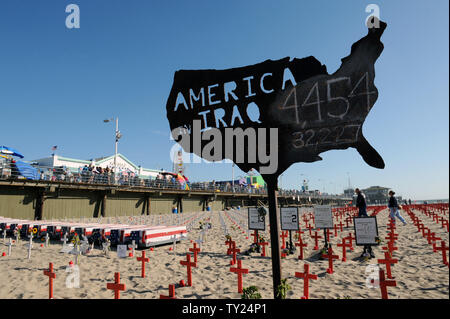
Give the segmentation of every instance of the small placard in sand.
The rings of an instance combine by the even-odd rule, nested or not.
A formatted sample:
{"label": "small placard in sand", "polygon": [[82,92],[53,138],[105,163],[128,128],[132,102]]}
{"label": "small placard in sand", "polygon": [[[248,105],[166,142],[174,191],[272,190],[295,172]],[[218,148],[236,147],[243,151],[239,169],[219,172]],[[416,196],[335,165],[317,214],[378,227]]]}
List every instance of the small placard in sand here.
{"label": "small placard in sand", "polygon": [[117,254],[118,258],[126,258],[127,256],[127,245],[117,245]]}
{"label": "small placard in sand", "polygon": [[248,210],[248,226],[249,230],[265,230],[265,216],[259,213],[258,209],[255,207],[249,207]]}
{"label": "small placard in sand", "polygon": [[331,206],[325,205],[318,205],[314,207],[314,209],[315,227],[318,228],[322,229],[333,228],[333,219]]}
{"label": "small placard in sand", "polygon": [[280,211],[281,225],[281,229],[284,230],[299,230],[298,213],[298,208],[296,207],[281,207]]}
{"label": "small placard in sand", "polygon": [[378,234],[377,221],[375,216],[371,217],[354,217],[354,225],[356,241],[356,245],[377,245],[379,244],[376,239],[378,238]]}

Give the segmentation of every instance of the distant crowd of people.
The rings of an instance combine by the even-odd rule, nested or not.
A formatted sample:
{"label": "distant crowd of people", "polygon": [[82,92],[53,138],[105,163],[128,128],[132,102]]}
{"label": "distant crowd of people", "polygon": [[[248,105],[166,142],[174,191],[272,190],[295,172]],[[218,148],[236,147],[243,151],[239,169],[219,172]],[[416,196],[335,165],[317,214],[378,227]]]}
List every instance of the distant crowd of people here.
{"label": "distant crowd of people", "polygon": [[122,185],[140,183],[137,173],[127,170],[118,171],[115,178],[113,169],[109,167],[104,168],[99,166],[96,167],[92,165],[86,165],[79,168],[77,172],[72,172],[68,167],[48,168],[40,168],[40,180],[57,181],[63,181],[73,183],[111,184],[114,184],[116,178],[116,184]]}

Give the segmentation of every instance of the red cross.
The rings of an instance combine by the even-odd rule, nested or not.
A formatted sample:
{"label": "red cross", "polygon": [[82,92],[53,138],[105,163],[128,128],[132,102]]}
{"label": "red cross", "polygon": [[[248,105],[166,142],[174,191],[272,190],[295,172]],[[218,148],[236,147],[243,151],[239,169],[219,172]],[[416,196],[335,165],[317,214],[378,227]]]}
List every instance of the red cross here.
{"label": "red cross", "polygon": [[346,250],[347,246],[349,249],[350,245],[350,244],[346,242],[346,238],[343,238],[341,244],[338,243],[337,245],[338,247],[342,247],[343,254],[342,261],[345,262],[346,260]]}
{"label": "red cross", "polygon": [[426,238],[429,244],[430,244],[429,238],[431,235],[431,229],[427,228],[425,231],[424,237]]}
{"label": "red cross", "polygon": [[196,243],[192,244],[195,246],[193,248],[189,248],[189,251],[194,253],[194,261],[196,264],[197,260],[197,256],[198,252],[202,251],[199,249],[201,248],[197,248],[197,244]]}
{"label": "red cross", "polygon": [[[326,239],[327,237],[327,242],[331,241],[330,240],[330,230],[329,229],[325,229]],[[334,236],[337,237],[337,234]]]}
{"label": "red cross", "polygon": [[242,281],[242,275],[244,274],[248,274],[248,269],[246,269],[242,268],[242,260],[237,260],[237,262],[238,266],[234,268],[232,267],[230,267],[230,271],[236,273],[238,276],[238,293],[242,293],[243,289]]}
{"label": "red cross", "polygon": [[308,221],[308,217],[305,215],[303,215],[303,220],[305,223],[306,225]]}
{"label": "red cross", "polygon": [[442,253],[443,263],[448,266],[449,266],[449,263],[447,259],[447,250],[449,250],[449,247],[446,247],[446,244],[444,240],[442,240],[441,243],[441,247],[437,247],[436,245],[435,249],[436,251],[438,250],[442,251]]}
{"label": "red cross", "polygon": [[394,280],[386,280],[385,277],[384,271],[380,269],[379,274],[379,283],[381,291],[382,299],[388,299],[387,287],[390,286],[396,287],[396,281]]}
{"label": "red cross", "polygon": [[187,266],[187,272],[188,282],[188,286],[192,286],[192,268],[190,267],[197,267],[196,263],[189,260],[191,260],[191,256],[188,252],[186,255],[187,260],[185,262],[184,260],[180,261],[180,264],[184,266]]}
{"label": "red cross", "polygon": [[423,233],[423,230],[425,227],[423,223],[418,223],[417,226],[419,232],[422,231]]}
{"label": "red cross", "polygon": [[296,245],[294,246],[300,247],[300,253],[298,257],[298,259],[302,260],[303,258],[303,247],[307,247],[307,244],[302,242],[304,241],[302,239],[299,235],[299,242],[294,244]]}
{"label": "red cross", "polygon": [[137,257],[137,261],[141,261],[142,262],[141,267],[141,277],[144,278],[145,278],[145,263],[148,262],[149,262],[149,258],[146,258],[146,256],[145,251],[142,251],[142,255],[141,257]]}
{"label": "red cross", "polygon": [[309,235],[312,236],[312,229],[313,229],[312,225],[309,225],[309,223],[306,227],[309,231]]}
{"label": "red cross", "polygon": [[382,247],[383,250],[388,250],[391,256],[392,254],[395,250],[399,250],[397,249],[399,248],[394,246],[394,242],[392,241],[388,241],[386,247]]}
{"label": "red cross", "polygon": [[348,236],[344,238],[348,240],[350,245],[349,247],[352,252],[354,250],[353,245],[353,240],[357,239],[356,238],[352,236],[354,235],[350,232]]}
{"label": "red cross", "polygon": [[328,254],[323,254],[322,257],[324,257],[328,258],[329,264],[329,266],[326,273],[333,274],[333,259],[339,259],[339,256],[337,255],[333,255],[333,250],[331,246],[331,244],[328,249]]}
{"label": "red cross", "polygon": [[349,226],[349,221],[351,223],[352,222],[352,218],[350,216],[345,219],[346,224],[346,228],[350,227]]}
{"label": "red cross", "polygon": [[305,233],[300,229],[301,230],[297,230],[296,233],[299,235],[297,236],[302,236],[300,235]]}
{"label": "red cross", "polygon": [[53,263],[49,263],[49,270],[44,270],[44,275],[48,276],[49,278],[49,299],[53,299],[53,279],[57,278],[56,277],[56,275],[53,271]]}
{"label": "red cross", "polygon": [[318,239],[323,237],[321,236],[319,236],[317,231],[316,230],[314,236],[310,236],[313,238],[314,238],[315,242],[314,250],[318,250]]}
{"label": "red cross", "polygon": [[266,257],[266,247],[268,244],[268,242],[259,242],[258,245],[262,246],[262,252],[261,256],[264,257]]}
{"label": "red cross", "polygon": [[340,229],[340,233],[341,232],[343,231],[343,224],[341,220],[338,225],[339,225]]}
{"label": "red cross", "polygon": [[433,212],[433,217],[432,215],[433,221],[436,221],[434,222],[439,223],[439,217],[441,217],[437,214]]}
{"label": "red cross", "polygon": [[120,291],[124,291],[126,289],[125,284],[121,284],[120,281],[120,274],[121,273],[117,272],[115,274],[115,283],[107,283],[107,289],[114,290],[115,297],[113,298],[116,299],[120,299]]}
{"label": "red cross", "polygon": [[397,228],[396,227],[395,223],[392,222],[392,219],[388,225],[387,225],[389,230],[392,232],[393,231]]}
{"label": "red cross", "polygon": [[392,279],[391,268],[391,264],[394,264],[398,262],[398,260],[396,259],[391,258],[391,256],[389,252],[385,252],[384,255],[385,255],[385,259],[378,259],[378,263],[381,264],[385,264],[386,266],[386,273],[388,278],[391,279]]}
{"label": "red cross", "polygon": [[384,238],[387,240],[393,241],[398,239],[398,234],[396,234],[392,232],[388,233],[388,236]]}
{"label": "red cross", "polygon": [[254,230],[253,234],[250,235],[253,237],[254,237],[254,243],[257,243],[258,241],[258,235],[256,230]]}
{"label": "red cross", "polygon": [[228,245],[227,254],[228,255],[232,254],[231,253],[231,249],[233,241],[232,241],[230,237],[229,240],[228,238],[226,242],[225,240],[225,244],[227,244]]}
{"label": "red cross", "polygon": [[303,295],[302,299],[308,299],[309,297],[309,281],[310,279],[317,280],[318,278],[318,276],[313,274],[309,274],[309,264],[304,264],[304,272],[305,273],[295,272],[295,277],[298,278],[303,278],[304,280],[304,297]]}
{"label": "red cross", "polygon": [[160,294],[160,299],[176,299],[175,294],[175,285],[171,284],[169,286],[169,296],[161,295]]}
{"label": "red cross", "polygon": [[280,236],[282,239],[282,245],[281,249],[285,249],[286,248],[285,244],[285,240],[288,236],[288,231],[284,232],[283,230],[282,233]]}
{"label": "red cross", "polygon": [[446,227],[448,233],[449,231],[449,222],[450,221],[446,220],[442,223],[442,227]]}
{"label": "red cross", "polygon": [[232,249],[230,249],[231,252],[233,256],[233,258],[231,262],[230,260],[230,264],[233,265],[236,263],[236,254],[240,252],[240,249],[236,249],[236,243],[233,241]]}
{"label": "red cross", "polygon": [[435,242],[438,240],[443,240],[440,238],[435,236],[437,235],[433,232],[432,233],[430,232],[427,237],[428,243],[433,245],[434,246],[435,246]]}

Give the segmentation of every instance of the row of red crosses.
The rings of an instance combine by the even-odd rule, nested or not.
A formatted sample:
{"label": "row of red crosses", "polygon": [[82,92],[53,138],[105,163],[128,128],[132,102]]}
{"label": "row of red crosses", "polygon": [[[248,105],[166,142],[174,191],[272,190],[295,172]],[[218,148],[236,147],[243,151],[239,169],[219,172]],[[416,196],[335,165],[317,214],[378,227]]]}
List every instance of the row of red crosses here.
{"label": "row of red crosses", "polygon": [[[353,207],[345,207],[343,208],[333,209],[334,215],[336,222],[332,231],[334,231],[333,235],[336,239],[338,236],[338,232],[343,232],[344,225],[341,221],[345,221],[347,229],[353,222],[352,216],[356,213]],[[318,276],[309,272],[309,264],[305,263],[304,266],[304,272],[295,272],[295,277],[304,280],[303,295],[300,299],[309,299],[309,280],[318,280]],[[314,224],[314,215],[310,214],[309,216],[303,215],[303,220],[311,238],[315,240],[314,250],[319,250],[319,245],[318,240],[324,236],[318,235],[318,231],[314,231],[313,235],[312,230],[313,228],[309,222],[312,221]],[[337,244],[338,247],[342,247],[342,261],[346,262],[346,253],[349,248],[353,252],[353,241],[355,238],[351,231],[347,237],[342,238],[342,242]],[[327,249],[327,254],[323,254],[322,257],[328,259],[328,263],[327,274],[334,274],[333,263],[334,259],[340,259],[338,255],[333,254],[333,249],[331,245]],[[305,232],[301,230],[297,231],[296,230],[298,241],[295,245],[300,249],[298,259],[303,261],[304,255],[303,248],[307,247],[307,243],[303,241],[302,236]],[[326,228],[325,233],[328,243],[330,240],[330,230]]]}
{"label": "row of red crosses", "polygon": [[[107,289],[114,290],[114,299],[120,299],[120,291],[124,291],[126,288],[125,284],[120,283],[120,273],[116,271],[115,276],[115,283],[107,283]],[[49,276],[49,299],[53,299],[53,282],[56,277],[56,273],[54,271],[53,263],[49,263],[49,269],[44,271],[44,275]],[[142,257],[137,257],[137,261],[141,261],[141,277],[145,279],[145,263],[149,262],[149,258],[146,258],[146,252],[142,251]],[[71,266],[74,265],[72,261],[68,264]]]}
{"label": "row of red crosses", "polygon": [[[238,227],[239,231],[241,231],[243,235],[244,233],[245,235],[244,227],[233,219],[226,211],[224,211],[225,215],[229,220],[231,222],[236,226]],[[248,236],[246,236],[246,239],[248,239]]]}
{"label": "row of red crosses", "polygon": [[[190,286],[192,286],[192,271],[191,267],[197,267],[197,255],[199,251],[200,253],[200,248],[197,248],[196,243],[194,243],[194,247],[188,250],[194,253],[194,262],[191,262],[190,259],[191,255],[187,253],[187,261],[180,261],[181,265],[187,266],[188,284]],[[107,283],[107,289],[114,290],[114,299],[120,299],[120,291],[126,291],[126,285],[120,282],[120,273],[116,272],[114,277],[115,277],[114,283]],[[53,269],[53,263],[49,263],[49,269],[44,271],[44,275],[49,276],[49,299],[53,299],[53,281],[56,277],[56,274]],[[141,257],[137,257],[137,261],[141,262],[141,277],[144,278],[146,277],[145,268],[145,264],[149,262],[149,258],[146,257],[146,252],[142,251]],[[170,284],[169,287],[169,296],[160,295],[160,299],[175,299],[175,285]],[[180,282],[180,286],[184,286],[184,282],[182,279]]]}
{"label": "row of red crosses", "polygon": [[[193,247],[188,249],[190,250],[187,254],[186,252],[186,260],[182,260],[181,259],[180,264],[187,267],[187,286],[191,287],[193,286],[192,277],[192,268],[198,267],[197,266],[198,258],[198,254],[201,250],[198,246],[197,248],[197,243],[193,243]],[[176,299],[175,294],[175,285],[170,283],[169,288],[169,294],[168,296],[164,295],[160,295],[160,299]],[[184,280],[181,280],[179,284],[182,287],[186,286],[185,285]],[[194,261],[192,263],[191,259],[191,255],[189,252],[193,252]]]}
{"label": "row of red crosses", "polygon": [[[388,299],[387,287],[396,287],[396,282],[393,278],[391,270],[391,265],[398,263],[398,259],[393,258],[393,253],[399,249],[395,246],[395,242],[398,238],[398,234],[395,232],[396,228],[395,223],[391,218],[387,224],[388,232],[387,237],[384,238],[387,240],[387,245],[381,248],[384,250],[384,259],[378,259],[378,264],[385,265],[386,272],[380,268],[379,273],[379,285],[381,292],[381,299]],[[392,280],[387,280],[386,277]]]}
{"label": "row of red crosses", "polygon": [[[432,247],[433,248],[433,252],[438,253],[436,252],[441,251],[442,255],[442,260],[443,264],[449,267],[449,263],[447,257],[447,252],[449,248],[446,244],[445,240],[443,240],[439,237],[436,237],[436,233],[431,231],[431,229],[425,226],[421,219],[414,213],[410,207],[403,207],[409,216],[412,220],[414,225],[417,229]],[[438,246],[437,244],[440,240],[441,246]]]}
{"label": "row of red crosses", "polygon": [[248,274],[249,270],[242,267],[242,260],[237,258],[237,253],[240,253],[240,249],[236,248],[236,242],[231,239],[229,236],[225,242],[225,243],[228,247],[227,248],[227,255],[232,255],[232,260],[230,261],[230,265],[238,265],[235,267],[230,267],[230,272],[236,273],[238,277],[238,293],[242,293],[243,291],[243,274]]}
{"label": "row of red crosses", "polygon": [[448,213],[449,215],[448,203],[444,204],[440,204],[418,205],[412,205],[411,207],[407,207],[411,209],[417,210],[426,216],[430,218],[435,222],[438,224],[441,224],[441,228],[445,228],[448,233],[449,231],[449,226]]}
{"label": "row of red crosses", "polygon": [[[388,241],[387,246],[382,249],[386,250],[384,259],[378,259],[378,264],[386,264],[386,273],[388,279],[392,279],[391,266],[399,261],[392,258],[392,252],[398,249],[395,245],[395,240],[398,239],[398,234],[395,233],[395,225],[391,220],[388,226],[389,232],[386,238]],[[304,273],[296,272],[295,277],[304,279],[304,290],[302,299],[309,299],[309,280],[317,280],[317,275],[309,273],[309,264],[304,264]],[[396,282],[393,280],[387,280],[385,274],[384,270],[380,270],[379,277],[379,287],[380,285],[382,299],[388,299],[387,287],[392,286],[396,286]],[[346,256],[347,248],[353,251],[353,242],[354,238],[351,231],[347,237],[342,238],[342,242],[337,244],[338,247],[342,247],[342,261],[346,262]],[[333,260],[340,257],[337,255],[333,254],[333,250],[330,244],[327,250],[327,254],[323,254],[322,257],[327,258],[329,264],[327,270],[327,274],[333,274]],[[295,245],[300,248],[300,252],[299,259],[303,259],[303,247],[307,247],[307,244],[303,242],[301,235],[304,231],[298,231],[298,243]],[[311,237],[315,240],[315,245],[314,249],[318,250],[318,239],[323,237],[318,235],[317,230],[313,236],[311,233],[311,229],[309,229]],[[375,216],[386,207],[384,206],[376,206],[370,216]],[[337,226],[340,226],[342,232],[342,225],[335,224],[334,231],[334,236],[337,237]],[[342,212],[339,212],[333,216],[337,218],[342,218]],[[352,221],[351,216],[348,216],[347,220],[347,227],[350,220]],[[329,232],[326,230],[327,241],[329,241]],[[304,217],[304,221],[307,222],[307,221]]]}

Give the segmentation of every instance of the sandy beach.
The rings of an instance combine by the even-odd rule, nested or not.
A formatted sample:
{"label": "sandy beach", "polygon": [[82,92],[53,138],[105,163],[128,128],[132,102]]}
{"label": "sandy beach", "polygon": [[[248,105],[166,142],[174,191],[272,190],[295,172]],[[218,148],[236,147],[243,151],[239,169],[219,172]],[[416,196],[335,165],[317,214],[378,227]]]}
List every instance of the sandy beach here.
{"label": "sandy beach", "polygon": [[[147,248],[146,253],[150,260],[146,267],[147,278],[140,278],[141,264],[136,259],[142,252],[137,250],[133,258],[118,258],[114,249],[106,257],[98,246],[89,254],[79,258],[80,288],[66,288],[68,262],[75,260],[73,255],[61,253],[62,243],[54,240],[49,247],[42,247],[37,240],[33,246],[31,260],[27,259],[27,241],[23,240],[13,246],[11,256],[0,256],[0,297],[9,299],[48,298],[48,278],[42,272],[49,267],[49,262],[53,262],[56,275],[54,283],[54,298],[80,298],[84,299],[113,298],[114,292],[106,289],[107,282],[114,282],[114,272],[120,272],[121,280],[127,287],[121,294],[122,299],[156,299],[162,294],[168,295],[168,284],[176,284],[176,298],[241,298],[241,294],[237,292],[237,275],[229,271],[231,256],[227,254],[225,231],[221,223],[221,216],[232,238],[241,252],[238,257],[249,271],[243,278],[243,287],[257,286],[263,298],[272,298],[272,266],[270,256],[270,246],[267,250],[268,257],[261,257],[259,253],[243,254],[250,246],[253,239],[247,229],[240,229],[222,212],[201,213],[210,217],[212,228],[207,233],[198,256],[197,267],[192,270],[193,286],[179,287],[180,280],[187,282],[186,267],[180,264],[194,241],[200,238],[199,222],[188,234],[188,239],[177,244],[174,251],[169,250],[172,245],[158,246],[152,252]],[[305,250],[304,260],[297,259],[299,251],[282,259],[282,276],[292,288],[286,296],[290,299],[300,299],[303,294],[303,280],[295,277],[295,272],[303,272],[303,263],[310,263],[310,273],[318,275],[318,279],[310,281],[310,299],[377,299],[381,298],[380,289],[366,287],[367,266],[384,257],[381,247],[386,243],[388,212],[386,208],[377,215],[379,234],[384,243],[374,249],[376,258],[364,262],[359,259],[363,247],[355,247],[353,251],[347,250],[347,262],[342,261],[342,248],[335,246],[353,230],[353,226],[346,228],[335,237],[329,236],[335,253],[341,258],[334,262],[334,274],[327,274],[328,260],[318,260],[313,249],[314,241],[304,227],[303,239],[308,245]],[[399,260],[391,269],[398,286],[388,288],[389,299],[404,299],[411,298],[424,299],[449,298],[449,269],[443,264],[441,252],[434,253],[432,248],[417,230],[404,210],[403,215],[409,225],[404,226],[398,222],[396,231],[399,235],[396,245],[399,249],[392,255]],[[448,232],[429,218],[417,213],[427,227],[448,243]],[[227,213],[238,223],[246,228],[245,209],[239,213]],[[0,254],[9,250],[0,238]],[[263,237],[270,239],[267,229]]]}

